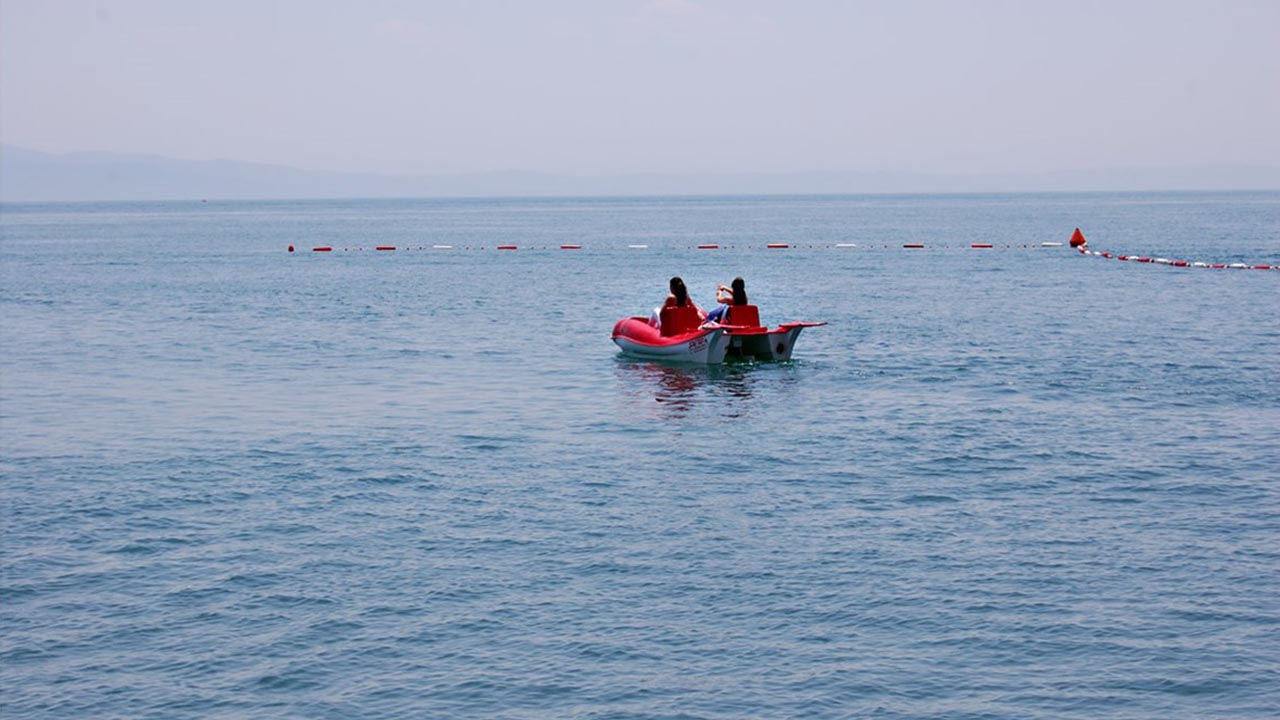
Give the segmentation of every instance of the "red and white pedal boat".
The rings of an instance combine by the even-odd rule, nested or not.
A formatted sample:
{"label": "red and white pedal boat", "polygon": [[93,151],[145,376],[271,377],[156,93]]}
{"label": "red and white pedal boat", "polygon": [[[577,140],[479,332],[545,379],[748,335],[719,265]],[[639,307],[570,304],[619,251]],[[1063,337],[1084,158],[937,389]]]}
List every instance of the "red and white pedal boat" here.
{"label": "red and white pedal boat", "polygon": [[649,359],[704,364],[721,364],[726,358],[774,362],[790,360],[796,339],[804,328],[825,325],[825,322],[787,322],[773,329],[760,325],[757,306],[751,305],[730,306],[723,324],[702,322],[695,307],[691,306],[669,307],[660,310],[660,327],[654,327],[643,317],[624,318],[616,323],[612,335],[613,341],[628,355]]}

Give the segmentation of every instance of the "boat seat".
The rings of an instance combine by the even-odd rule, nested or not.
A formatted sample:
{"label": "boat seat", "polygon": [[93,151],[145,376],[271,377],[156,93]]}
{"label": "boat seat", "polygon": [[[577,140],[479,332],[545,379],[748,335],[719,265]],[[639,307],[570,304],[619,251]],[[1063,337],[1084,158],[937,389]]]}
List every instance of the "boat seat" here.
{"label": "boat seat", "polygon": [[745,305],[733,305],[729,306],[725,324],[734,326],[757,327],[761,326],[759,318],[758,308],[754,305],[749,304]]}
{"label": "boat seat", "polygon": [[666,337],[680,335],[695,330],[701,325],[702,321],[695,306],[691,303],[682,307],[663,307],[660,312],[660,331],[662,336]]}

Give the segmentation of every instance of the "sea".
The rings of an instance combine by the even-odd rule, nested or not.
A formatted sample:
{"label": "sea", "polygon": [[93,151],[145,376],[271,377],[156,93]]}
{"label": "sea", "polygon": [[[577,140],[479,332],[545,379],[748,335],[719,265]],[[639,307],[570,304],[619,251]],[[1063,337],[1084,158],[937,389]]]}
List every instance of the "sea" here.
{"label": "sea", "polygon": [[[1280,272],[1141,264],[1075,252],[1065,244],[1078,226],[1093,250],[1214,264],[1280,264],[1280,192],[479,199],[22,204],[0,205],[0,718],[1011,718],[1276,718],[1280,701]],[[672,276],[682,276],[696,302],[712,305],[716,286],[741,276],[765,323],[810,320],[787,364],[665,365],[622,356],[609,335],[615,322],[661,304]]]}

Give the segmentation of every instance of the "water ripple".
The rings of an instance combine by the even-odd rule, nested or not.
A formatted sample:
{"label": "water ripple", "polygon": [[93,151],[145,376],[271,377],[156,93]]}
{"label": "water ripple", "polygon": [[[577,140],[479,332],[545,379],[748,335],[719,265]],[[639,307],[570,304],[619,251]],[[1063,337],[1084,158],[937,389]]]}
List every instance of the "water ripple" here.
{"label": "water ripple", "polygon": [[[978,236],[1016,243],[1088,222],[1113,236],[1149,239],[1163,255],[1246,254],[1280,235],[1276,196],[997,196],[974,198],[746,198],[231,204],[186,215],[161,206],[4,211],[5,261],[0,266],[0,421],[2,425],[0,710],[4,717],[100,717],[1064,718],[1273,717],[1280,676],[1280,562],[1275,467],[1280,466],[1280,334],[1240,319],[1275,302],[1274,278],[1090,265],[1067,253],[986,254],[805,251],[699,254],[679,250],[692,236],[725,243]],[[642,310],[676,271],[695,289],[743,274],[766,315],[831,320],[803,336],[795,363],[704,368],[658,366],[620,357],[606,336],[615,316]],[[566,257],[552,253],[302,257],[266,252],[303,228],[332,245],[357,235],[401,245],[426,233],[458,245],[589,240],[603,247]],[[1227,228],[1220,248],[1195,235],[1195,217]],[[1179,212],[1192,219],[1156,239],[1148,228]],[[620,251],[641,236],[653,252]],[[155,248],[204,248],[196,257]]]}

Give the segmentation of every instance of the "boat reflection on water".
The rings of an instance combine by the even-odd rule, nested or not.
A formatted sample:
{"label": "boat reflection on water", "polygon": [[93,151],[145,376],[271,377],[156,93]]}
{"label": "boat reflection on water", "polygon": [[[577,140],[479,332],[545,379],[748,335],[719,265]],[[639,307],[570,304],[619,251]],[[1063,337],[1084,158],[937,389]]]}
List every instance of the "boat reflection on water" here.
{"label": "boat reflection on water", "polygon": [[715,412],[726,417],[738,417],[748,406],[738,402],[725,403],[725,399],[746,400],[753,396],[752,365],[673,365],[656,362],[618,359],[618,375],[628,386],[629,394],[647,401],[650,397],[663,408],[665,414],[677,417],[687,415],[703,400],[714,399],[722,405]]}

